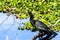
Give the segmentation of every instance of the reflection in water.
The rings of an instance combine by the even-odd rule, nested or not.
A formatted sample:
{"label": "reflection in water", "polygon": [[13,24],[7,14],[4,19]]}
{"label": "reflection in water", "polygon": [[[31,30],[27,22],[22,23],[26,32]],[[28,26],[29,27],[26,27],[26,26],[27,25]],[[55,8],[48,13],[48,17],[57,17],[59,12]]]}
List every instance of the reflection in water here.
{"label": "reflection in water", "polygon": [[16,39],[17,40],[18,40],[18,35]]}
{"label": "reflection in water", "polygon": [[18,40],[18,33],[15,35],[17,35],[16,40]]}
{"label": "reflection in water", "polygon": [[6,40],[9,40],[8,35],[6,35]]}

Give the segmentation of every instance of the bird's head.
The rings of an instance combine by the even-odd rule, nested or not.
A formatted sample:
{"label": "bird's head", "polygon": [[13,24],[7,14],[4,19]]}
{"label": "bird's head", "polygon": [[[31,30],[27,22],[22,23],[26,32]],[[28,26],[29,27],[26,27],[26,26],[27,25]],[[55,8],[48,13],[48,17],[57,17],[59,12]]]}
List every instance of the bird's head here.
{"label": "bird's head", "polygon": [[28,10],[28,14],[31,15],[32,15],[32,12]]}

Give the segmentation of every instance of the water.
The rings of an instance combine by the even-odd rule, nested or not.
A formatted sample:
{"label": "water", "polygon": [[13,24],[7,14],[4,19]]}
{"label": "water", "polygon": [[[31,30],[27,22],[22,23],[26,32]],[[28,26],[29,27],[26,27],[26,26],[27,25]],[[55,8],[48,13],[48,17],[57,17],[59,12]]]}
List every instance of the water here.
{"label": "water", "polygon": [[15,30],[9,30],[8,32],[5,30],[0,31],[0,40],[31,40],[33,38],[34,34],[37,34],[37,32],[33,32],[25,30],[23,31],[17,29]]}
{"label": "water", "polygon": [[[37,34],[39,32],[33,32],[25,30],[24,31],[18,30],[9,30],[7,33],[5,30],[1,30],[3,31],[0,31],[0,40],[31,40],[33,38],[34,34]],[[54,38],[51,40],[57,40],[58,39],[59,40],[60,38],[60,33],[58,33],[58,35]]]}
{"label": "water", "polygon": [[[20,26],[22,26],[22,22],[26,22],[26,21],[29,21],[29,18],[28,19],[24,19],[24,20],[21,19],[21,20],[17,19],[16,20],[18,23],[16,23],[13,25],[14,21],[13,19],[14,19],[14,17],[12,17],[12,15],[3,24],[0,25],[0,40],[31,40],[35,34],[37,34],[38,32],[32,32],[30,30],[28,31],[28,30],[24,30],[24,31],[18,30],[18,26],[19,26],[19,24],[18,23],[20,23]],[[2,23],[5,18],[8,17],[6,15],[3,14],[0,14],[0,23]],[[60,33],[58,32],[58,35],[54,38],[52,40],[60,40]],[[13,25],[13,26],[12,25]]]}

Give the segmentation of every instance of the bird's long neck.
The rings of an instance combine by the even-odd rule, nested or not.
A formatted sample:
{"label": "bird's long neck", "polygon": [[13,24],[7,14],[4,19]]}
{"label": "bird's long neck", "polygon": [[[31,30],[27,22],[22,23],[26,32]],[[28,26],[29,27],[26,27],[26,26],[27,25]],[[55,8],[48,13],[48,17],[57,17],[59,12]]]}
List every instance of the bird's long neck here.
{"label": "bird's long neck", "polygon": [[33,20],[34,16],[33,16],[32,12],[28,11],[30,18],[30,20],[34,21]]}
{"label": "bird's long neck", "polygon": [[30,20],[33,20],[34,17],[31,13],[30,16]]}

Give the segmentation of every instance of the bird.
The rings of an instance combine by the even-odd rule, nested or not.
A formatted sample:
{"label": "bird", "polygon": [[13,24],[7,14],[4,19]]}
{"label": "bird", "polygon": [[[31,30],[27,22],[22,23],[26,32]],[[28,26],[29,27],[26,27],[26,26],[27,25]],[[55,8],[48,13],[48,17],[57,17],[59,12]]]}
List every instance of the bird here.
{"label": "bird", "polygon": [[[44,33],[44,35],[47,34],[48,36],[44,39],[50,38],[52,34],[56,33],[55,32],[51,30],[50,29],[47,25],[40,21],[36,20],[34,20],[34,16],[31,11],[28,10],[28,13],[30,17],[30,22],[34,28],[35,27],[40,33]],[[37,38],[36,36],[35,40]]]}

